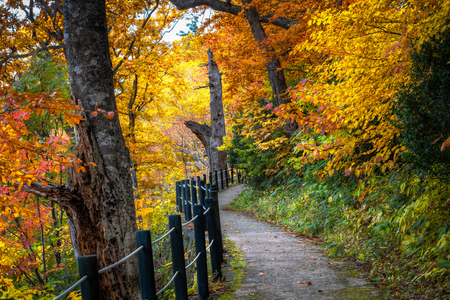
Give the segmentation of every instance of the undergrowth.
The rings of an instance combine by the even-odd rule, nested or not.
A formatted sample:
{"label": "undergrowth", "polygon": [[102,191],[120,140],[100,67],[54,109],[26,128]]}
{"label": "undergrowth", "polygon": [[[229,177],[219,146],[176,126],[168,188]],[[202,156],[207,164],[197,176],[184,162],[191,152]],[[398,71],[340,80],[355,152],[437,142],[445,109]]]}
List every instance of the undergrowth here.
{"label": "undergrowth", "polygon": [[330,255],[350,257],[366,266],[370,274],[369,279],[379,286],[386,288],[387,299],[449,299],[450,290],[448,286],[450,259],[448,241],[450,237],[449,203],[450,193],[449,186],[431,178],[419,178],[407,169],[398,169],[386,175],[374,175],[368,178],[358,178],[350,176],[334,176],[319,182],[317,177],[311,174],[302,178],[292,179],[285,184],[270,191],[247,190],[231,205],[232,209],[248,211],[267,221],[287,226],[298,233],[305,235],[317,235],[325,240],[323,247],[330,251]]}

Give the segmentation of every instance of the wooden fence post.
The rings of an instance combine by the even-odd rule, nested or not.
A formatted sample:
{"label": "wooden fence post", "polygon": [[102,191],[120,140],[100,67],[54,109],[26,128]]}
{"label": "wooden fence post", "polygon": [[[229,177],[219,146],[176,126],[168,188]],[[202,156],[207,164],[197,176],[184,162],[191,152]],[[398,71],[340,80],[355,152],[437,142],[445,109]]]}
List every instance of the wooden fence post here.
{"label": "wooden fence post", "polygon": [[178,209],[179,212],[183,212],[183,206],[182,195],[182,191],[181,184],[183,184],[179,181],[177,182],[176,183],[176,202]]}
{"label": "wooden fence post", "polygon": [[214,199],[205,199],[206,208],[211,210],[206,214],[207,218],[208,228],[209,243],[211,244],[212,241],[214,241],[210,248],[211,264],[213,276],[213,280],[219,280],[222,276],[221,267],[220,250],[218,241],[219,237],[216,235],[217,231],[215,225],[216,225],[214,203]]}
{"label": "wooden fence post", "polygon": [[86,275],[89,277],[85,281],[81,283],[80,287],[81,291],[81,296],[83,300],[101,300],[101,295],[98,268],[98,261],[96,255],[89,255],[85,256],[80,256],[77,260],[79,272],[79,277],[80,279]]}
{"label": "wooden fence post", "polygon": [[186,180],[182,180],[181,182],[182,188],[182,194],[183,210],[182,210],[185,216],[186,221],[187,219],[187,187]]}
{"label": "wooden fence post", "polygon": [[193,179],[195,178],[191,178],[191,191],[192,205],[197,205],[197,188],[199,188],[195,185],[197,185],[195,180]]}
{"label": "wooden fence post", "polygon": [[156,300],[156,289],[154,273],[154,266],[152,248],[151,235],[149,230],[145,230],[141,231],[136,231],[136,243],[138,248],[143,245],[145,247],[140,251],[138,253],[138,260],[139,274],[141,293],[141,299]]}
{"label": "wooden fence post", "polygon": [[211,183],[211,185],[215,184],[216,185],[220,184],[218,182],[218,174],[216,169],[214,172],[215,182],[213,183]]}
{"label": "wooden fence post", "polygon": [[213,200],[215,219],[215,227],[218,245],[220,258],[220,261],[223,262],[223,244],[221,227],[220,216],[219,206],[218,197],[218,193],[217,186],[213,185],[210,190],[210,196],[214,201]]}
{"label": "wooden fence post", "polygon": [[188,300],[187,283],[185,267],[184,248],[183,243],[182,232],[181,215],[169,215],[169,229],[175,227],[175,230],[171,232],[170,236],[171,244],[172,255],[173,273],[174,275],[178,270],[178,274],[174,280],[175,295],[177,300]]}
{"label": "wooden fence post", "polygon": [[197,260],[197,280],[199,300],[204,300],[208,299],[209,295],[208,278],[206,253],[205,240],[204,215],[203,214],[204,210],[202,205],[195,205],[193,208],[194,216],[199,216],[194,220],[195,242],[196,254],[202,253]]}
{"label": "wooden fence post", "polygon": [[189,185],[190,185],[190,181],[188,178],[186,181],[186,213],[185,211],[186,220],[191,220],[192,218],[192,212],[191,195],[191,189]]}
{"label": "wooden fence post", "polygon": [[225,171],[225,176],[226,188],[230,187],[229,186],[229,175],[228,168],[226,168]]}

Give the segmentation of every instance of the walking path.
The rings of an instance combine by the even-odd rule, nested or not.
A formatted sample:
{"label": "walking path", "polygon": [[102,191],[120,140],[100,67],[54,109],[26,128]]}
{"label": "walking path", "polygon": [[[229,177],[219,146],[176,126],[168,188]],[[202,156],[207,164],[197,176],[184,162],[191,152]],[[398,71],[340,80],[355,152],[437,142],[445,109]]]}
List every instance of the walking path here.
{"label": "walking path", "polygon": [[[229,188],[219,194],[219,201],[222,230],[242,251],[247,262],[247,267],[244,273],[243,281],[238,290],[233,293],[235,297],[241,299],[289,300],[306,299],[382,299],[376,289],[369,285],[351,263],[335,261],[329,257],[316,245],[307,238],[293,236],[282,231],[280,227],[270,225],[234,211],[224,210],[225,206],[234,200],[244,189],[243,184]],[[229,280],[233,272],[227,272]]]}

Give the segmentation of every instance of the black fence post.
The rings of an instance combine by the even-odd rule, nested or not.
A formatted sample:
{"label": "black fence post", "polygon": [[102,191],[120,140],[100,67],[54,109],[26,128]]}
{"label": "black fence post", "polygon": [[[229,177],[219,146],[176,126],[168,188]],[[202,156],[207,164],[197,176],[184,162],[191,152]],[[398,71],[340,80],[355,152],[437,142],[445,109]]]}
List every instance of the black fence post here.
{"label": "black fence post", "polygon": [[[224,188],[224,184],[223,171],[224,170],[220,169],[220,189],[223,190]],[[218,188],[219,190],[219,186],[218,184]]]}
{"label": "black fence post", "polygon": [[198,182],[199,198],[199,204],[204,206],[205,205],[204,201],[206,197],[205,198],[206,193],[205,188],[205,181],[201,180]]}
{"label": "black fence post", "polygon": [[209,172],[209,184],[212,184],[213,179],[211,178],[213,178],[212,173],[213,172]]}
{"label": "black fence post", "polygon": [[235,169],[231,168],[231,184],[234,184],[234,170]]}
{"label": "black fence post", "polygon": [[207,264],[206,254],[205,239],[204,216],[203,214],[204,210],[202,205],[195,205],[193,208],[194,216],[198,216],[194,221],[195,241],[196,255],[201,253],[197,261],[197,279],[198,291],[199,299],[204,300],[208,299],[209,295]]}
{"label": "black fence post", "polygon": [[239,185],[241,182],[241,174],[239,170],[237,174],[238,181]]}
{"label": "black fence post", "polygon": [[215,219],[215,227],[218,245],[219,253],[220,257],[220,261],[223,262],[223,244],[221,227],[220,216],[217,186],[213,185],[211,188],[210,192],[210,196],[214,201],[213,200]]}
{"label": "black fence post", "polygon": [[229,172],[227,167],[225,170],[225,176],[226,188],[230,187],[229,186]]}
{"label": "black fence post", "polygon": [[189,186],[190,181],[188,178],[186,181],[186,213],[185,211],[186,220],[191,220],[192,218],[192,212],[191,195],[191,189]]}
{"label": "black fence post", "polygon": [[[216,235],[217,231],[215,227],[216,222],[215,218],[214,199],[205,199],[206,208],[211,210],[205,215],[207,216],[208,232],[210,247],[211,264],[213,276],[213,280],[219,280],[222,276],[221,267],[220,250],[219,245],[216,241],[220,238]],[[211,245],[211,241],[213,244]]]}
{"label": "black fence post", "polygon": [[99,280],[98,267],[98,261],[96,255],[89,255],[85,256],[80,256],[77,260],[79,272],[79,277],[80,279],[86,275],[89,277],[85,281],[81,283],[80,287],[81,291],[81,296],[83,300],[100,300],[101,298],[100,284]]}
{"label": "black fence post", "polygon": [[186,180],[182,180],[181,182],[182,190],[182,202],[183,210],[182,210],[185,216],[186,221],[187,219],[187,189]]}
{"label": "black fence post", "polygon": [[182,198],[181,194],[182,194],[181,182],[179,181],[177,182],[176,183],[176,202],[179,212],[183,212],[183,207]]}
{"label": "black fence post", "polygon": [[156,292],[156,287],[154,273],[154,266],[152,248],[151,235],[149,230],[145,230],[141,231],[136,231],[136,240],[137,248],[144,246],[142,250],[138,252],[138,258],[139,276],[141,292],[141,299],[155,300],[157,299]]}
{"label": "black fence post", "polygon": [[203,176],[203,180],[205,183],[205,185],[207,180],[207,176],[204,172]]}
{"label": "black fence post", "polygon": [[206,184],[206,194],[205,199],[207,198],[211,198],[210,195],[211,184]]}
{"label": "black fence post", "polygon": [[192,201],[192,205],[196,205],[197,203],[197,192],[198,186],[197,188],[197,183],[194,178],[191,178],[191,189]]}
{"label": "black fence post", "polygon": [[214,172],[215,182],[213,183],[211,183],[211,185],[215,184],[216,185],[220,184],[218,182],[218,174],[216,169]]}
{"label": "black fence post", "polygon": [[185,269],[184,248],[183,243],[182,232],[181,215],[169,215],[169,229],[175,227],[175,230],[171,232],[170,236],[172,255],[173,272],[174,276],[178,271],[178,275],[175,277],[174,282],[175,296],[177,300],[188,300],[187,285],[186,273]]}

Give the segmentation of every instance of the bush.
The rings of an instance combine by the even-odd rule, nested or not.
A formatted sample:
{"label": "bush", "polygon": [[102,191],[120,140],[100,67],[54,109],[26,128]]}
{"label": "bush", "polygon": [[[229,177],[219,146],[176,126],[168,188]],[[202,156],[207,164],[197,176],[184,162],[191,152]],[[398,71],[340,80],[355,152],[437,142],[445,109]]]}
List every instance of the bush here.
{"label": "bush", "polygon": [[450,47],[450,30],[446,30],[441,39],[433,38],[411,53],[412,67],[410,73],[412,83],[406,84],[399,89],[395,101],[395,113],[398,118],[394,125],[401,130],[400,138],[409,151],[405,155],[405,159],[412,162],[422,171],[429,172],[448,182],[450,178],[450,150],[441,151],[442,142],[450,136]]}

